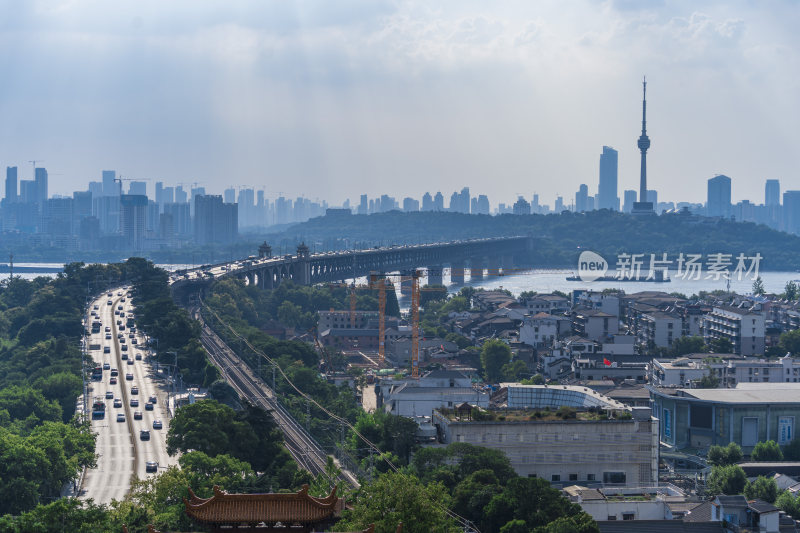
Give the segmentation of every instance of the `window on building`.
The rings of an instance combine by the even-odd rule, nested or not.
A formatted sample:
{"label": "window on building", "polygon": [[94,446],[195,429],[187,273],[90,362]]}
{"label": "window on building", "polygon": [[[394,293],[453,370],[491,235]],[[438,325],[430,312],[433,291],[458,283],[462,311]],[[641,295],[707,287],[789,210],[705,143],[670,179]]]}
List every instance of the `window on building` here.
{"label": "window on building", "polygon": [[617,519],[616,515],[608,515],[607,520],[610,521],[615,521]]}
{"label": "window on building", "polygon": [[578,479],[578,474],[569,474],[569,480],[572,481],[577,481]]}
{"label": "window on building", "polygon": [[603,482],[606,483],[618,484],[622,484],[626,482],[626,472],[603,472]]}
{"label": "window on building", "polygon": [[587,474],[587,481],[595,481],[596,479],[596,475],[594,474]]}
{"label": "window on building", "polygon": [[560,480],[560,475],[558,474],[553,474],[551,477],[551,481],[554,482],[559,482]]}
{"label": "window on building", "polygon": [[635,514],[633,513],[623,513],[622,515],[622,519],[625,520],[634,520],[635,518]]}

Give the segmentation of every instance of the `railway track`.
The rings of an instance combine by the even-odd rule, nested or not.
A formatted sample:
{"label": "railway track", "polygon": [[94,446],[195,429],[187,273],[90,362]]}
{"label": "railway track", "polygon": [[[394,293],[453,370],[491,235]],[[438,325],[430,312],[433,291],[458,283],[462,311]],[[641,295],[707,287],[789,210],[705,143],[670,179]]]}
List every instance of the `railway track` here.
{"label": "railway track", "polygon": [[[315,440],[276,399],[274,392],[265,382],[253,373],[249,366],[236,355],[213,331],[203,320],[199,313],[195,312],[195,317],[201,324],[201,341],[211,360],[219,369],[222,375],[241,397],[266,410],[274,419],[283,434],[286,447],[299,466],[314,475],[325,473],[328,456]],[[360,486],[354,475],[341,467],[340,480],[355,488]]]}

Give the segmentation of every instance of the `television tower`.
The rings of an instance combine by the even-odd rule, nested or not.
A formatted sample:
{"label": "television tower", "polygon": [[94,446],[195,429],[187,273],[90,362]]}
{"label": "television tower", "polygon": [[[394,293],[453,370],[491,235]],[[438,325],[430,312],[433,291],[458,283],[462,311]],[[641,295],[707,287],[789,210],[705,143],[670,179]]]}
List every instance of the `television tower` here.
{"label": "television tower", "polygon": [[637,215],[648,214],[654,214],[654,210],[652,202],[647,202],[647,181],[646,158],[646,153],[650,146],[650,140],[646,132],[646,78],[643,78],[643,97],[642,108],[643,112],[642,119],[642,131],[637,143],[641,153],[640,187],[639,196],[639,201],[634,203],[632,213]]}

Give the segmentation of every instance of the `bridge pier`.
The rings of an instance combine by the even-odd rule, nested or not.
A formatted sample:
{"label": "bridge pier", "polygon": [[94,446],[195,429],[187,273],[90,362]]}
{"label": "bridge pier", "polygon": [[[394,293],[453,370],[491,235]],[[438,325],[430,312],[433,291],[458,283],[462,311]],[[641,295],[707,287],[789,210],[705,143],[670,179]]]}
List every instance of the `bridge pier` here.
{"label": "bridge pier", "polygon": [[410,296],[412,292],[412,286],[413,282],[412,280],[413,270],[402,270],[401,273],[400,280],[401,294],[404,296]]}
{"label": "bridge pier", "polygon": [[483,280],[484,276],[484,264],[483,257],[479,259],[472,259],[470,262],[470,281],[479,281]]}
{"label": "bridge pier", "polygon": [[443,285],[443,267],[440,265],[433,266],[427,266],[427,285]]}
{"label": "bridge pier", "polygon": [[462,285],[464,284],[465,270],[465,266],[463,261],[459,262],[451,262],[451,284]]}

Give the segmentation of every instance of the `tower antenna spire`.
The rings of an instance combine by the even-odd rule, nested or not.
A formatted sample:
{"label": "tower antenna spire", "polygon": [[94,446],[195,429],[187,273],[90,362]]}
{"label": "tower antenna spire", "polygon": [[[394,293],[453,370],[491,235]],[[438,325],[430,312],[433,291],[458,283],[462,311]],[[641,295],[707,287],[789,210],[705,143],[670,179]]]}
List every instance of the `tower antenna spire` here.
{"label": "tower antenna spire", "polygon": [[643,76],[642,125],[642,131],[637,143],[641,153],[640,187],[639,194],[639,201],[634,203],[633,214],[654,214],[653,203],[647,201],[647,181],[646,158],[646,153],[650,146],[650,140],[646,132],[646,76]]}

